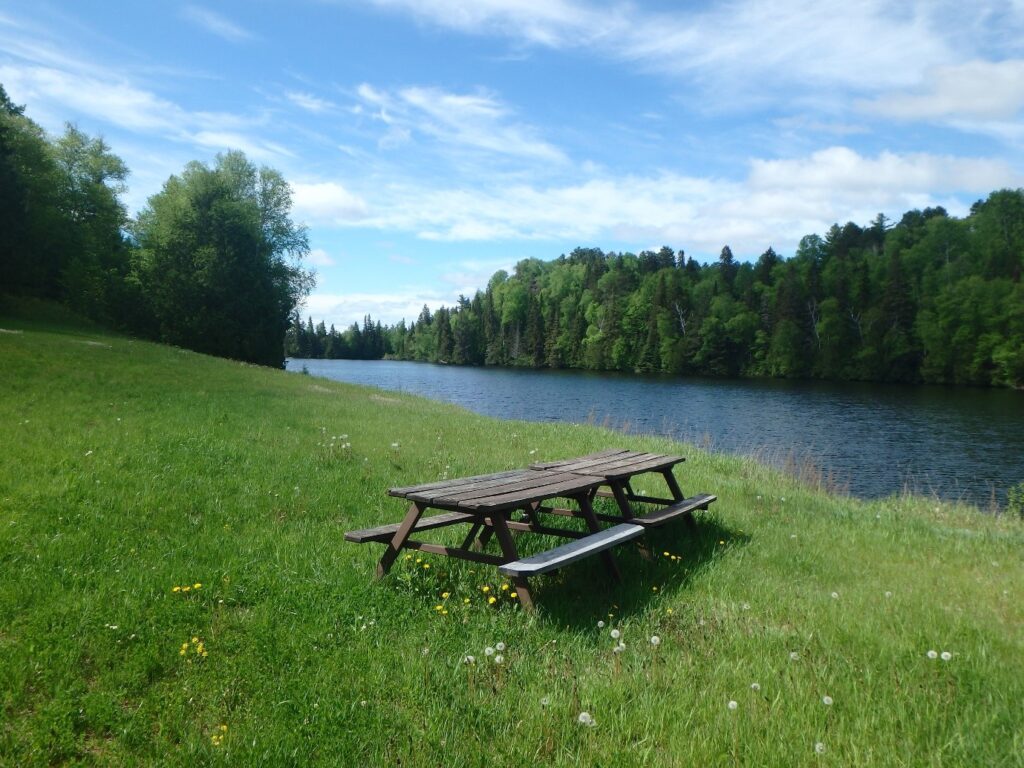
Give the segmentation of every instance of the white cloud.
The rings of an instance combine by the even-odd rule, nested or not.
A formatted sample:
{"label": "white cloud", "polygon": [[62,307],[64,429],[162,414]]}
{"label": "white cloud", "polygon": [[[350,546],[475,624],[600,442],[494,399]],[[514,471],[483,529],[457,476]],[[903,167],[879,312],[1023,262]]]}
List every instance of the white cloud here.
{"label": "white cloud", "polygon": [[252,33],[218,13],[199,6],[191,5],[185,7],[182,12],[182,16],[189,21],[194,23],[209,32],[229,42],[241,42],[255,38]]}
{"label": "white cloud", "polygon": [[329,224],[340,225],[361,221],[366,215],[368,209],[365,201],[336,182],[319,182],[307,183],[297,182],[292,184],[293,215],[308,224]]}
{"label": "white cloud", "polygon": [[282,145],[238,132],[203,130],[188,135],[190,140],[199,147],[220,151],[240,150],[250,157],[259,160],[273,160],[282,157],[294,157],[293,153]]}
{"label": "white cloud", "polygon": [[340,332],[355,322],[362,325],[363,317],[368,314],[376,321],[391,325],[404,318],[407,322],[415,321],[425,304],[433,309],[443,305],[452,306],[457,300],[457,293],[447,293],[408,288],[401,288],[392,293],[361,293],[339,294],[313,293],[308,297],[300,311],[302,317],[312,316],[316,322],[322,319],[328,327],[333,324]]}
{"label": "white cloud", "polygon": [[904,120],[955,118],[994,120],[1005,120],[1018,114],[1024,106],[1024,60],[1016,59],[997,62],[973,61],[962,64],[937,67],[927,73],[920,88],[907,92],[891,93],[864,103],[864,108],[877,114]]}
{"label": "white cloud", "polygon": [[316,114],[324,112],[334,108],[334,104],[329,101],[304,92],[288,92],[285,97],[294,104],[302,109]]}
{"label": "white cloud", "polygon": [[312,248],[309,253],[307,259],[310,264],[321,267],[331,267],[336,265],[336,261],[328,254],[326,250],[319,248]]}
{"label": "white cloud", "polygon": [[545,162],[565,162],[565,156],[558,148],[538,138],[536,128],[516,122],[510,108],[492,95],[484,92],[466,94],[454,93],[438,88],[413,86],[390,92],[362,83],[356,92],[366,105],[376,108],[375,118],[390,127],[380,142],[382,147],[392,147],[409,140],[415,132],[428,134],[442,143],[459,149],[478,150],[497,155],[503,155]]}
{"label": "white cloud", "polygon": [[793,84],[826,88],[838,85],[860,92],[912,85],[920,80],[920,73],[951,58],[949,39],[958,35],[961,19],[971,19],[978,14],[930,0],[894,4],[883,0],[822,0],[809,4],[801,0],[736,0],[698,9],[692,6],[669,12],[652,12],[632,3],[501,0],[375,0],[379,7],[407,13],[421,20],[466,33],[503,36],[522,43],[555,48],[571,48],[628,61],[648,69],[698,78],[712,94],[724,83],[753,93],[765,85],[773,90]]}
{"label": "white cloud", "polygon": [[738,181],[688,176],[669,172],[651,176],[603,176],[575,184],[540,187],[525,184],[478,189],[428,189],[396,186],[380,189],[372,202],[372,212],[356,223],[361,226],[415,233],[423,239],[455,241],[530,239],[582,242],[626,241],[671,243],[701,253],[715,253],[727,242],[738,254],[755,255],[769,245],[791,248],[805,234],[825,231],[833,222],[850,220],[866,223],[880,210],[895,218],[908,208],[942,204],[954,213],[963,212],[959,199],[1022,183],[1022,176],[1002,160],[934,155],[925,153],[864,155],[846,147],[834,147],[796,158],[750,161],[748,177]]}

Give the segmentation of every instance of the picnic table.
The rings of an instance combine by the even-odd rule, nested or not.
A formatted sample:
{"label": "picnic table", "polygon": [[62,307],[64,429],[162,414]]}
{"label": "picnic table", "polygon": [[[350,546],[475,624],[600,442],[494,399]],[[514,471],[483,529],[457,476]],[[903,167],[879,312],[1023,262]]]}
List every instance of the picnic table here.
{"label": "picnic table", "polygon": [[[378,578],[387,573],[403,549],[423,551],[497,566],[511,580],[520,603],[528,610],[534,606],[527,579],[599,553],[614,578],[621,576],[609,549],[644,534],[645,529],[683,516],[693,526],[692,511],[706,508],[717,498],[707,493],[685,499],[672,470],[684,457],[619,450],[611,450],[576,458],[534,464],[529,468],[390,489],[388,494],[411,502],[402,522],[345,533],[345,539],[354,543],[381,542],[387,546],[377,566]],[[512,531],[537,533],[571,539],[567,543],[525,558],[520,558]],[[451,546],[412,539],[414,533],[464,524],[470,526],[460,546]],[[648,472],[662,475],[672,498],[657,497],[635,492],[631,480]],[[571,516],[585,520],[586,532],[550,525],[542,515]],[[597,513],[592,505],[596,496],[608,496],[616,499],[619,514]],[[658,506],[654,512],[636,515],[632,505],[635,501]],[[482,551],[492,536],[498,539],[500,555]],[[555,505],[556,500],[567,500],[572,506]],[[429,509],[440,513],[423,517]],[[614,524],[601,528],[601,521]]]}

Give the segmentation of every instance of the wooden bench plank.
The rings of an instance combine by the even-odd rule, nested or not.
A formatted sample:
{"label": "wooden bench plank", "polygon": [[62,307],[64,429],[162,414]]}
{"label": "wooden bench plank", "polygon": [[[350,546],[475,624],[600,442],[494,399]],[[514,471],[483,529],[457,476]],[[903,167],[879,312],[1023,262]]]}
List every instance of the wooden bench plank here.
{"label": "wooden bench plank", "polygon": [[577,540],[555,547],[550,550],[500,566],[499,571],[504,575],[514,577],[518,576],[527,577],[547,572],[608,549],[619,544],[641,536],[645,530],[642,526],[623,523],[583,537]]}
{"label": "wooden bench plank", "polygon": [[[400,526],[400,522],[378,527],[347,532],[343,535],[346,541],[357,543],[374,542],[389,542]],[[420,519],[412,530],[421,531],[448,526],[464,522],[471,522],[476,518],[472,514],[457,512],[452,512]]]}
{"label": "wooden bench plank", "polygon": [[644,515],[634,517],[631,522],[643,527],[653,527],[662,525],[678,517],[683,516],[697,509],[707,509],[709,504],[717,500],[717,496],[709,494],[700,494],[675,503],[669,506]]}

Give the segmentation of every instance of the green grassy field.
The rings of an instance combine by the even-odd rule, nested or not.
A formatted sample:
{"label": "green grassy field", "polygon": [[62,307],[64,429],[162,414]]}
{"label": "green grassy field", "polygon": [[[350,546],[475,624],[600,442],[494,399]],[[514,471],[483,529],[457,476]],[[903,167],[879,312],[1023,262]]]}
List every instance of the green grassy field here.
{"label": "green grassy field", "polygon": [[[1024,766],[1024,525],[927,499],[896,498],[870,503],[819,494],[755,462],[591,427],[494,421],[434,402],[229,362],[107,334],[23,308],[0,315],[0,764],[231,765]],[[620,586],[606,580],[599,557],[534,581],[539,612],[528,616],[515,603],[495,569],[430,555],[404,560],[380,583],[371,578],[380,546],[346,544],[344,530],[399,520],[404,506],[384,493],[388,487],[508,468],[617,446],[687,454],[677,474],[685,491],[719,494],[695,538],[681,525],[655,531],[649,538],[659,556],[645,561],[634,547],[616,551],[626,577]],[[621,631],[626,650],[613,654],[612,628]],[[501,666],[483,651],[504,642]]]}

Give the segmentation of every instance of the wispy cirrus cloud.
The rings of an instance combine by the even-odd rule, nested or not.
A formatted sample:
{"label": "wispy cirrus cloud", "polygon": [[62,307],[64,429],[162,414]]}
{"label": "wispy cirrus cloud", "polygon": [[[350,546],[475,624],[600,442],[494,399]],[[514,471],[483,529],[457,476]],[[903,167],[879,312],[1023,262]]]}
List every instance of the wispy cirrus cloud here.
{"label": "wispy cirrus cloud", "polygon": [[311,94],[304,92],[293,91],[285,93],[285,96],[291,103],[306,111],[317,114],[326,112],[335,108],[335,106],[331,101],[317,97]]}
{"label": "wispy cirrus cloud", "polygon": [[256,36],[248,30],[220,14],[207,8],[195,5],[188,5],[182,11],[182,17],[205,30],[229,42],[235,43],[253,40]]}
{"label": "wispy cirrus cloud", "polygon": [[539,137],[537,129],[516,120],[512,109],[493,95],[482,91],[474,93],[457,93],[434,87],[411,86],[389,91],[363,83],[355,91],[363,106],[371,108],[373,117],[389,127],[384,139],[407,141],[415,134],[427,134],[445,145],[494,154],[546,162],[563,162],[567,159],[560,149]]}

